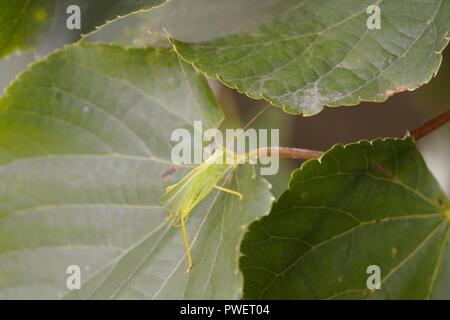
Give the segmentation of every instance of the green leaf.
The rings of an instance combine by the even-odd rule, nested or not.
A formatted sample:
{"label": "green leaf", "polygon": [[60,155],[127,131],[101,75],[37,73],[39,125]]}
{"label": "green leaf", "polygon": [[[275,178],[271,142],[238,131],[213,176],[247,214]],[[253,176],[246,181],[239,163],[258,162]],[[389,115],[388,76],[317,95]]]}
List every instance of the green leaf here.
{"label": "green leaf", "polygon": [[275,14],[289,8],[289,1],[271,0],[229,0],[225,1],[217,0],[170,0],[165,5],[155,9],[131,15],[112,24],[103,25],[100,29],[86,38],[95,42],[96,40],[118,42],[125,45],[150,45],[170,46],[165,29],[169,31],[171,35],[182,41],[195,42],[211,40],[223,36],[243,31],[248,28],[257,26],[261,20],[268,20]]}
{"label": "green leaf", "polygon": [[[51,48],[55,48],[79,39],[81,35],[92,31],[98,26],[122,16],[141,10],[149,9],[162,4],[165,0],[71,0],[0,0],[0,58],[10,54],[17,49],[23,49],[36,44],[40,50],[47,52]],[[66,21],[69,16],[66,11],[70,5],[78,5],[81,10],[81,30],[69,30],[66,26]]]}
{"label": "green leaf", "polygon": [[40,27],[47,18],[47,11],[43,11],[43,6],[34,1],[18,0],[16,1],[0,0],[0,58],[11,53],[17,48],[22,48],[27,37]]}
{"label": "green leaf", "polygon": [[[178,128],[186,128],[193,134],[193,121],[202,120],[204,129],[218,126],[223,116],[205,79],[186,64],[184,74],[174,51],[150,49],[125,49],[119,46],[78,44],[59,50],[21,75],[0,101],[0,299],[21,298],[123,298],[238,298],[242,290],[242,277],[238,270],[239,245],[247,224],[270,211],[271,197],[266,181],[254,178],[252,166],[242,166],[229,177],[228,187],[241,191],[245,197],[241,204],[236,197],[213,192],[195,209],[188,223],[188,232],[192,248],[194,267],[190,274],[186,273],[187,265],[181,230],[166,223],[167,213],[158,200],[167,186],[179,180],[191,168],[171,164],[171,133]],[[69,291],[66,286],[66,269],[70,264],[81,267],[81,290]]]}
{"label": "green leaf", "polygon": [[[240,263],[245,278],[244,293],[246,298],[275,299],[422,299],[427,298],[446,299],[450,297],[449,279],[450,248],[448,241],[450,214],[448,199],[429,171],[411,138],[402,139],[378,139],[372,142],[363,141],[345,146],[336,145],[319,160],[309,161],[293,173],[288,189],[274,206],[271,214],[260,221],[252,224],[242,243],[243,256]],[[369,290],[366,282],[369,276],[366,269],[371,265],[378,265],[381,271],[381,290]]]}
{"label": "green leaf", "polygon": [[[450,2],[443,0],[414,0],[410,1],[396,0],[385,1],[359,0],[328,0],[320,1],[289,1],[290,7],[281,14],[276,14],[273,18],[245,31],[206,42],[190,43],[173,40],[179,54],[207,75],[218,79],[227,85],[254,98],[263,98],[290,113],[312,115],[321,111],[324,106],[355,105],[362,101],[383,101],[392,94],[405,90],[413,90],[430,80],[439,68],[442,58],[441,52],[447,44],[450,27]],[[366,23],[370,15],[366,13],[368,6],[376,3],[381,9],[381,30],[368,30]]]}

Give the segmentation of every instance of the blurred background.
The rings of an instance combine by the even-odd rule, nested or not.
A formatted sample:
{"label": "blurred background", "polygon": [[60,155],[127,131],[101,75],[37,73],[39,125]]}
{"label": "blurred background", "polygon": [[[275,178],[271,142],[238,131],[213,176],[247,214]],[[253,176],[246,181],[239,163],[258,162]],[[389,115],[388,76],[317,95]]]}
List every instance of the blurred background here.
{"label": "blurred background", "polygon": [[[450,48],[444,50],[442,64],[437,76],[414,92],[404,92],[395,95],[383,103],[362,103],[357,106],[333,108],[326,108],[317,115],[310,117],[288,115],[279,108],[269,107],[251,126],[255,128],[280,128],[280,145],[285,146],[321,150],[326,150],[338,143],[344,144],[365,139],[370,140],[379,137],[403,137],[407,131],[415,128],[433,117],[450,109]],[[226,1],[208,0],[172,0],[161,8],[130,16],[115,22],[88,36],[86,41],[97,41],[116,42],[125,45],[142,46],[149,45],[167,46],[162,29],[166,28],[177,38],[186,41],[202,41],[232,33],[266,20],[298,0],[230,0]],[[15,54],[0,62],[0,92],[29,64],[41,58],[55,48],[78,39],[83,30],[77,34],[67,31],[64,27],[65,8],[64,3],[68,0],[63,0],[50,10],[47,29],[34,39],[39,45],[34,46],[35,50],[27,50]],[[429,167],[448,195],[450,195],[450,123],[418,141],[418,145]],[[209,81],[227,117],[221,128],[233,128],[242,127],[267,104],[263,101],[255,101],[226,87],[217,81]],[[274,176],[265,176],[273,185],[274,196],[278,197],[286,188],[291,172],[300,166],[301,162],[288,159],[281,159],[279,173]],[[83,13],[92,12],[100,12],[112,2],[104,1],[73,0],[68,2],[80,5]],[[95,22],[85,20],[84,25],[91,26]],[[97,19],[98,15],[89,15]]]}

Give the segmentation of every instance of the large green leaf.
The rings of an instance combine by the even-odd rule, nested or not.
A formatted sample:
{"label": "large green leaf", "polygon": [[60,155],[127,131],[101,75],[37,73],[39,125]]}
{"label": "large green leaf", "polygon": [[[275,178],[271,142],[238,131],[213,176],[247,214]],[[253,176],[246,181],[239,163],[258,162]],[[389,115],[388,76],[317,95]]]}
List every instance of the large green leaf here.
{"label": "large green leaf", "polygon": [[[307,299],[350,298],[418,299],[431,298],[448,299],[450,295],[450,248],[448,239],[450,218],[448,199],[428,170],[414,143],[409,137],[403,140],[395,139],[376,140],[370,143],[365,141],[345,146],[336,145],[319,160],[309,161],[293,173],[289,188],[274,206],[271,214],[251,226],[242,245],[243,256],[240,263],[245,277],[244,293],[246,298]],[[369,265],[378,265],[381,271],[381,290],[369,290],[365,282],[369,276],[366,272]]]}
{"label": "large green leaf", "polygon": [[[186,64],[184,74],[173,51],[149,49],[125,49],[119,46],[78,44],[59,50],[21,75],[0,101],[0,298],[238,298],[242,290],[242,277],[238,270],[239,245],[247,224],[270,211],[271,197],[267,183],[254,177],[252,166],[242,166],[229,177],[229,187],[243,192],[244,199],[241,203],[236,197],[213,192],[194,210],[188,225],[194,262],[194,269],[188,275],[181,230],[166,223],[167,214],[158,201],[168,184],[174,183],[184,175],[190,168],[171,164],[171,132],[178,127],[193,130],[193,121],[202,120],[204,129],[218,126],[223,116],[205,79]],[[82,289],[69,292],[66,287],[66,267],[77,264],[82,270]]]}
{"label": "large green leaf", "polygon": [[[120,16],[126,15],[136,11],[152,8],[164,2],[166,0],[51,0],[0,0],[0,58],[11,53],[16,49],[23,49],[32,45],[38,45],[41,51],[45,51],[79,39],[80,35],[94,30],[96,26],[101,25]],[[66,19],[70,16],[65,12],[70,5],[78,5],[81,10],[81,30],[69,30],[66,26]]]}
{"label": "large green leaf", "polygon": [[[450,29],[450,2],[445,0],[377,0],[325,0],[321,1],[299,0],[287,0],[290,5],[282,14],[275,14],[272,19],[260,21],[260,25],[242,32],[205,42],[193,43],[174,41],[179,54],[209,76],[220,79],[227,85],[245,93],[254,98],[263,98],[291,113],[309,115],[316,114],[325,106],[355,105],[362,101],[382,101],[397,91],[412,90],[429,81],[438,69],[442,58],[441,53],[448,42],[448,33]],[[381,29],[369,30],[365,24],[369,16],[366,12],[368,5],[378,4],[381,9]],[[286,0],[280,0],[285,7]]]}

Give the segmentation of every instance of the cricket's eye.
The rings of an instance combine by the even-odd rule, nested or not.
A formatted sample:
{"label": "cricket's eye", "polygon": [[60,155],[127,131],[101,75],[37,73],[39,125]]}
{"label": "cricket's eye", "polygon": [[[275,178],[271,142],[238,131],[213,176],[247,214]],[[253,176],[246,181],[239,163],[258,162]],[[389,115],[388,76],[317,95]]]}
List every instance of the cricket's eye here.
{"label": "cricket's eye", "polygon": [[217,144],[216,140],[212,140],[211,145],[211,152],[210,154],[212,155],[216,152],[217,148]]}

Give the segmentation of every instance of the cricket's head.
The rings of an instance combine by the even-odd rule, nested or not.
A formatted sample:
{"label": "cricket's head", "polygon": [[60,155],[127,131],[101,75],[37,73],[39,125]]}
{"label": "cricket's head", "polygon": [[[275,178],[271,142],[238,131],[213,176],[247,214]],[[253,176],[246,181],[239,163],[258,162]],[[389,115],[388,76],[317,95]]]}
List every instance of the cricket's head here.
{"label": "cricket's head", "polygon": [[205,161],[206,165],[215,165],[222,166],[225,168],[231,167],[238,163],[237,162],[237,158],[236,154],[232,151],[222,146],[218,146],[207,160]]}
{"label": "cricket's head", "polygon": [[211,146],[211,153],[209,154],[213,155],[215,153],[219,146],[218,142],[214,139],[213,139],[210,146]]}

